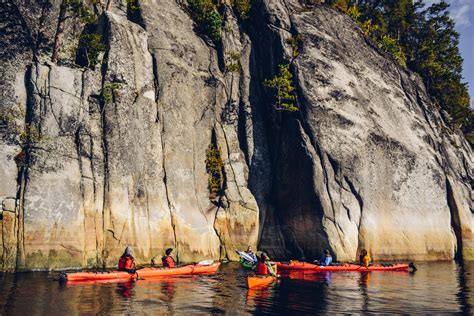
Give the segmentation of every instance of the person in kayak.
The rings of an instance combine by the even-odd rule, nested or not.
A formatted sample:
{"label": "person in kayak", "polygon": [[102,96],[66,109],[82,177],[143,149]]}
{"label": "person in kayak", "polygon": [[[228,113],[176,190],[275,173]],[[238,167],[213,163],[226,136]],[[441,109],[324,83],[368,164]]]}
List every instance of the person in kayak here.
{"label": "person in kayak", "polygon": [[262,253],[260,257],[260,259],[257,265],[256,272],[257,275],[269,275],[276,276],[276,275],[273,270],[273,269],[268,261],[270,261],[269,260],[268,256],[264,253]]}
{"label": "person in kayak", "polygon": [[127,246],[122,256],[120,257],[118,265],[118,270],[121,271],[125,271],[130,273],[134,273],[136,272],[136,268],[134,258],[132,255],[132,251],[131,247]]}
{"label": "person in kayak", "polygon": [[332,264],[333,259],[328,249],[325,249],[322,257],[318,264],[321,266],[328,266]]}
{"label": "person in kayak", "polygon": [[368,267],[371,263],[371,259],[369,254],[368,254],[367,250],[363,249],[362,248],[359,258],[359,264],[362,266]]}
{"label": "person in kayak", "polygon": [[252,251],[252,247],[249,245],[246,252],[250,257],[252,257],[255,262],[259,261],[258,260],[256,254]]}
{"label": "person in kayak", "polygon": [[176,266],[176,264],[172,256],[171,255],[173,251],[173,249],[171,248],[167,248],[165,252],[166,255],[162,257],[162,261],[163,267],[170,268],[175,268]]}

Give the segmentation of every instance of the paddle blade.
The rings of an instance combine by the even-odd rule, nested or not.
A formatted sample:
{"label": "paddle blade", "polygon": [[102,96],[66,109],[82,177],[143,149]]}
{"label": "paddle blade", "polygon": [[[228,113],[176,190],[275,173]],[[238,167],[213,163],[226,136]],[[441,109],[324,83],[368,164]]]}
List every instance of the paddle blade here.
{"label": "paddle blade", "polygon": [[214,260],[206,260],[198,262],[199,265],[208,266],[208,265],[212,265],[214,262]]}
{"label": "paddle blade", "polygon": [[236,252],[240,257],[249,262],[252,263],[256,262],[253,257],[246,253],[241,251],[236,251]]}

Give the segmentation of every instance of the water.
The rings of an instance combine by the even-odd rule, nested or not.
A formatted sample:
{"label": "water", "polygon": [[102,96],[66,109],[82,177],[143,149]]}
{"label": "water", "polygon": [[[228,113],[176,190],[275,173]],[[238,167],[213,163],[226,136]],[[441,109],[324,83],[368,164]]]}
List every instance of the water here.
{"label": "water", "polygon": [[294,274],[283,278],[277,283],[265,289],[248,291],[245,284],[245,272],[235,263],[223,264],[217,275],[210,276],[167,277],[162,279],[142,280],[132,283],[110,284],[72,284],[60,285],[55,279],[58,274],[37,272],[13,274],[0,274],[0,315],[32,315],[149,314],[230,313],[237,314],[270,313],[276,314],[303,313],[455,313],[474,314],[474,262],[468,263],[462,266],[449,262],[447,263],[419,263],[417,272],[413,274],[402,272],[375,272],[363,274],[352,272],[342,272],[321,274]]}

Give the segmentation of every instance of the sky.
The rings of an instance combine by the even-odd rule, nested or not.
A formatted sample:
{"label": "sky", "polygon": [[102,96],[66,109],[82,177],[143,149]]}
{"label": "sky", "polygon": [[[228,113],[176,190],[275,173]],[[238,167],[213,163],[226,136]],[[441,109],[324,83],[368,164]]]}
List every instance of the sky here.
{"label": "sky", "polygon": [[[468,83],[471,100],[471,108],[474,108],[474,0],[446,0],[450,5],[450,14],[456,23],[456,29],[460,34],[460,48],[461,54],[464,59],[463,72],[464,80]],[[439,0],[424,0],[424,3],[431,4],[435,2],[439,2]]]}

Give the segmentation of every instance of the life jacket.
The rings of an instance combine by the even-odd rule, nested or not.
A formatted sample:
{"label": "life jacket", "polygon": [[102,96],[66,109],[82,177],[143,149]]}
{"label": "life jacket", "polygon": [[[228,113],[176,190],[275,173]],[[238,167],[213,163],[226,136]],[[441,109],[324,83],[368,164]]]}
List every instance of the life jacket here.
{"label": "life jacket", "polygon": [[370,265],[370,261],[371,261],[369,254],[368,254],[364,256],[361,255],[359,260],[360,261],[359,264],[367,267]]}
{"label": "life jacket", "polygon": [[257,266],[256,273],[259,275],[268,275],[268,268],[265,262],[259,262]]}
{"label": "life jacket", "polygon": [[173,268],[175,267],[175,263],[174,259],[170,256],[164,256],[162,259],[162,263],[164,267]]}
{"label": "life jacket", "polygon": [[133,257],[129,256],[130,255],[120,256],[118,267],[119,270],[130,269],[134,269],[135,267],[135,265]]}

